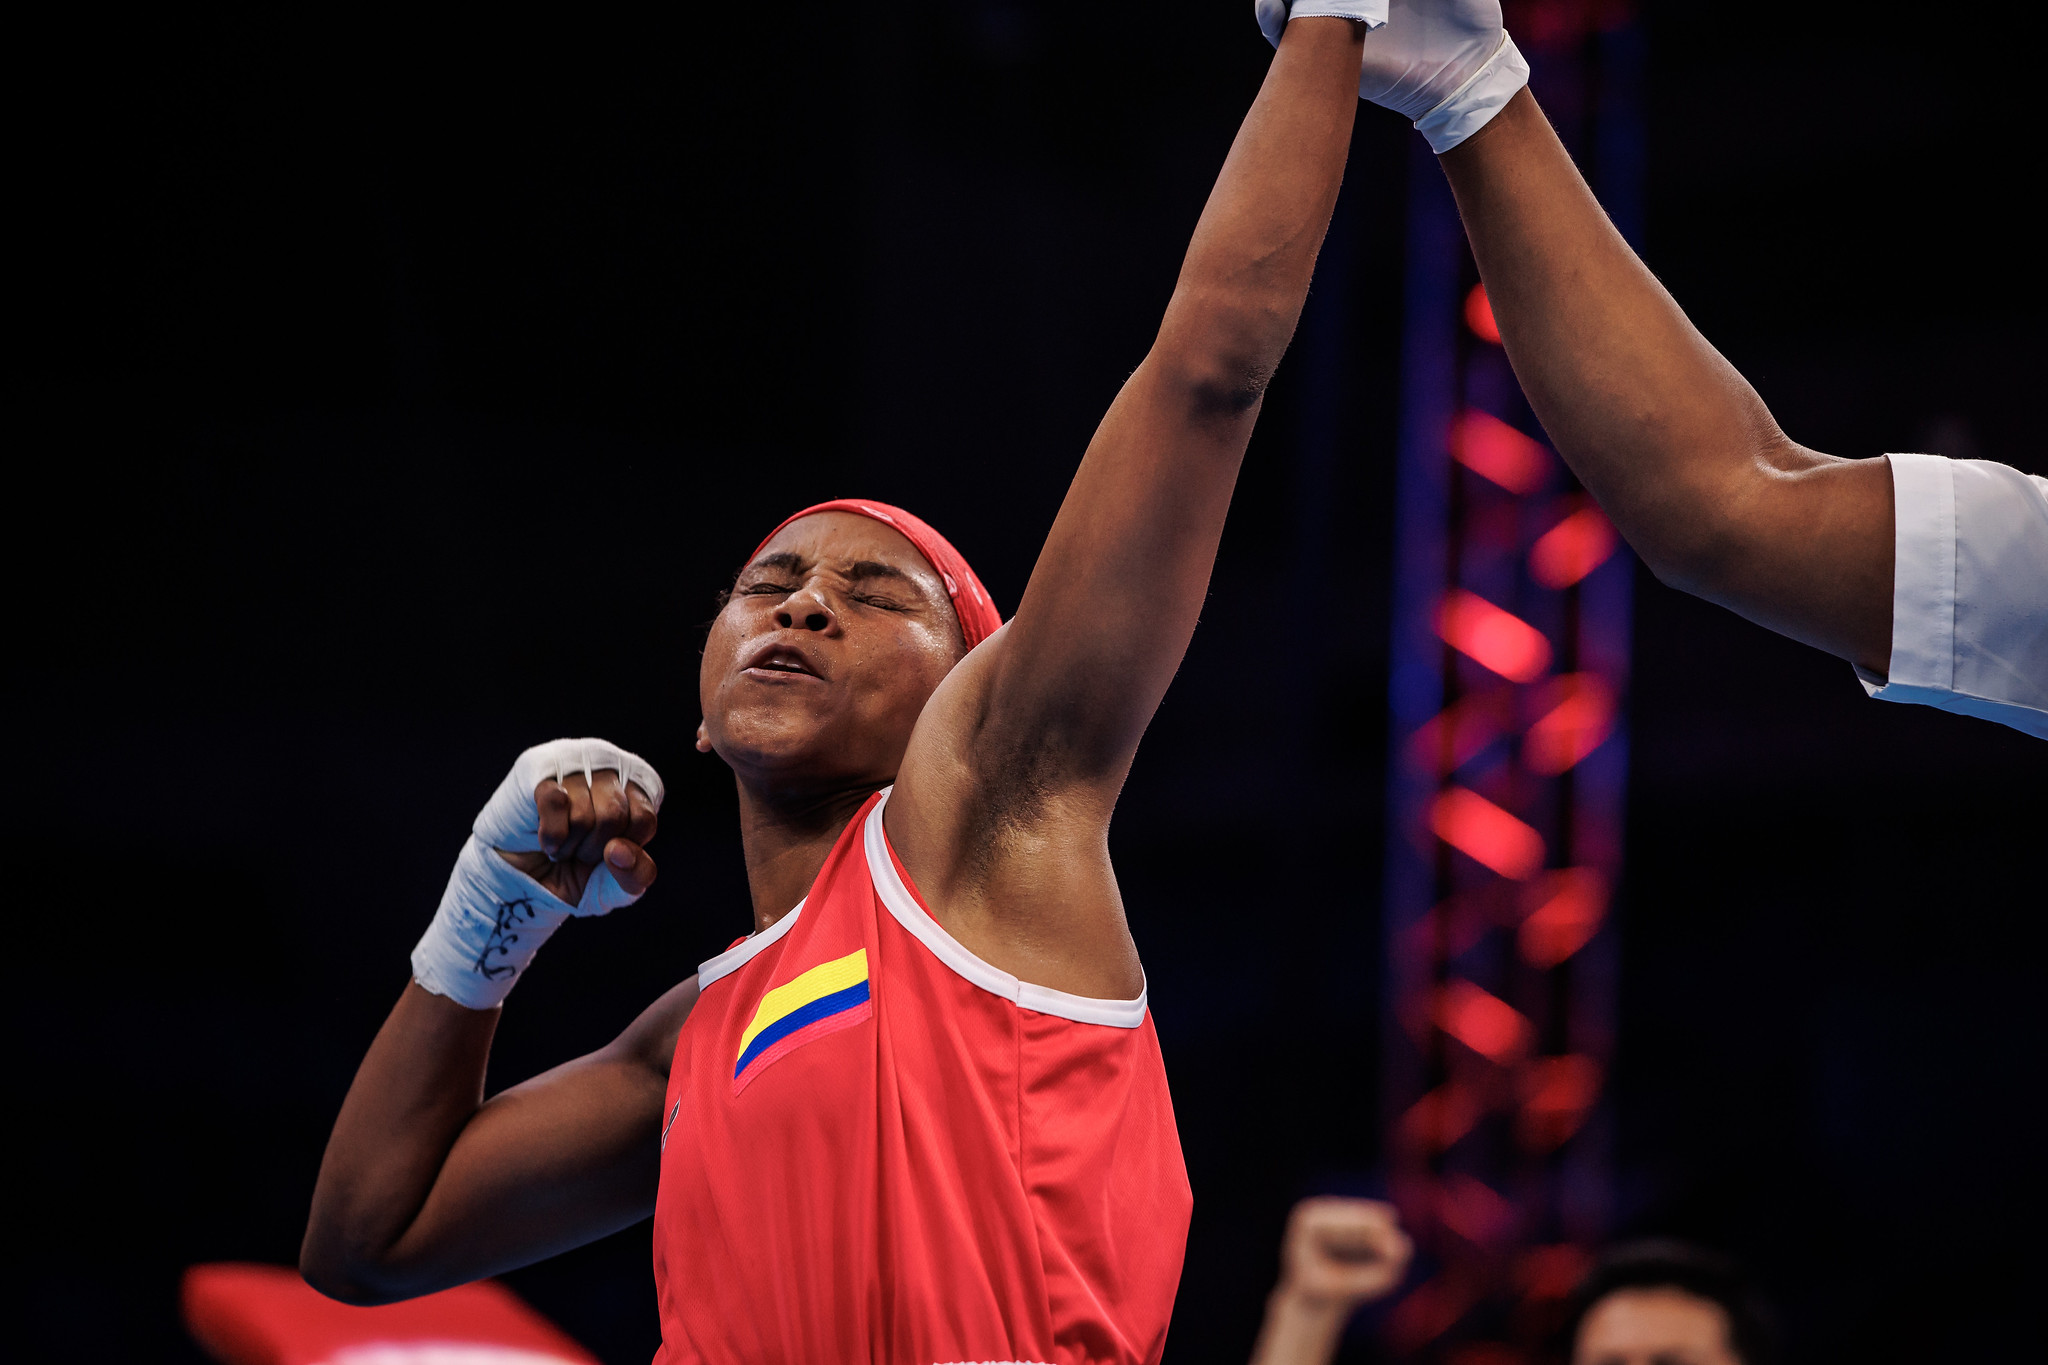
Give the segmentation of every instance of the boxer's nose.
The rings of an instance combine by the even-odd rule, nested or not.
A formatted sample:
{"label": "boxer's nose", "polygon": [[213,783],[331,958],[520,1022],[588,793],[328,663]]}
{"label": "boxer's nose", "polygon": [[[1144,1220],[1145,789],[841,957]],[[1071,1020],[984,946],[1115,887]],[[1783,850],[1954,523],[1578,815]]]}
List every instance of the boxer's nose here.
{"label": "boxer's nose", "polygon": [[807,585],[784,600],[775,615],[776,624],[783,629],[802,629],[814,632],[827,632],[836,625],[836,616],[829,604],[815,589]]}

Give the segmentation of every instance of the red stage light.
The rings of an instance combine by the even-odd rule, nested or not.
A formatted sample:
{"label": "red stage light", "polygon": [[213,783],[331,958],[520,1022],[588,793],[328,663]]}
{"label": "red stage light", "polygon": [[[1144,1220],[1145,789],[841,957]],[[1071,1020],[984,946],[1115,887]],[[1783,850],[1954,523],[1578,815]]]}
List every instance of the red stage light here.
{"label": "red stage light", "polygon": [[1581,867],[1553,871],[1530,888],[1530,899],[1537,907],[1521,924],[1517,938],[1520,955],[1531,965],[1544,970],[1555,966],[1582,949],[1598,930],[1608,907],[1609,889],[1606,879],[1597,869]]}
{"label": "red stage light", "polygon": [[1444,841],[1495,872],[1515,880],[1525,880],[1540,870],[1545,856],[1544,840],[1535,829],[1473,791],[1455,785],[1436,797],[1430,812],[1431,829]]}
{"label": "red stage light", "polygon": [[1461,1140],[1477,1123],[1482,1112],[1477,1097],[1467,1088],[1447,1081],[1412,1106],[1399,1121],[1403,1136],[1410,1141],[1436,1151],[1444,1150]]}
{"label": "red stage light", "polygon": [[1437,634],[1447,643],[1490,670],[1515,682],[1528,683],[1542,676],[1551,663],[1552,649],[1542,632],[1470,591],[1454,587],[1440,600],[1436,620]]}
{"label": "red stage light", "polygon": [[1545,446],[1496,417],[1476,409],[1468,409],[1453,420],[1449,442],[1451,456],[1461,464],[1511,492],[1525,495],[1538,490],[1553,472],[1553,458]]}
{"label": "red stage light", "polygon": [[1445,1180],[1439,1210],[1441,1221],[1454,1232],[1476,1245],[1487,1246],[1511,1238],[1518,1220],[1514,1206],[1489,1186],[1471,1176],[1459,1172],[1450,1174]]}
{"label": "red stage light", "polygon": [[1538,703],[1544,710],[1526,733],[1522,750],[1523,763],[1533,772],[1547,776],[1565,772],[1599,747],[1613,731],[1617,705],[1611,685],[1595,673],[1578,673],[1562,676],[1547,684]]}
{"label": "red stage light", "polygon": [[1560,590],[1580,581],[1612,555],[1618,543],[1618,537],[1613,525],[1598,507],[1589,505],[1573,513],[1546,532],[1534,543],[1529,556],[1530,571],[1536,581],[1549,588]]}
{"label": "red stage light", "polygon": [[1569,1055],[1538,1059],[1523,1076],[1525,1098],[1516,1128],[1525,1147],[1546,1152],[1562,1144],[1578,1130],[1598,1099],[1603,1079],[1602,1067],[1590,1057]]}
{"label": "red stage light", "polygon": [[1535,1032],[1528,1019],[1513,1007],[1470,981],[1453,977],[1438,994],[1434,1014],[1436,1023],[1444,1032],[1496,1063],[1507,1064],[1527,1053]]}
{"label": "red stage light", "polygon": [[1484,284],[1477,284],[1467,295],[1464,306],[1464,318],[1469,328],[1475,335],[1492,344],[1501,344],[1501,336]]}

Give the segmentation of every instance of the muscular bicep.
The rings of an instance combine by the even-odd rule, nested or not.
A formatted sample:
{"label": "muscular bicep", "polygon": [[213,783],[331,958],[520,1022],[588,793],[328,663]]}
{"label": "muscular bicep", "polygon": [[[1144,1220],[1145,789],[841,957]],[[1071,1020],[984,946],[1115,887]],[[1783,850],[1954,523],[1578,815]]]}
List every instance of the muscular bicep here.
{"label": "muscular bicep", "polygon": [[457,1138],[426,1201],[388,1257],[389,1267],[418,1293],[527,1265],[629,1226],[652,1213],[658,1174],[660,1124],[670,1055],[698,991],[694,975],[649,1007],[612,1044],[507,1089],[487,1100]]}

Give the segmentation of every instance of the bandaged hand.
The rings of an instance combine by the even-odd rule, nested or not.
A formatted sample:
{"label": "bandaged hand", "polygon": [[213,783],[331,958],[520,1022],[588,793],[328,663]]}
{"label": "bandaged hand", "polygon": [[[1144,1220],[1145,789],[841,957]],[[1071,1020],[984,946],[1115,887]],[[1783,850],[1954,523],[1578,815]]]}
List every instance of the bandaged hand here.
{"label": "bandaged hand", "polygon": [[451,874],[435,918],[411,955],[415,981],[425,989],[477,1010],[500,1004],[541,944],[570,916],[601,915],[637,900],[653,882],[656,867],[643,847],[654,834],[664,789],[657,773],[644,759],[599,739],[564,739],[537,746],[522,753],[478,817]]}
{"label": "bandaged hand", "polygon": [[[1500,0],[1378,0],[1386,20],[1365,39],[1360,88],[1361,98],[1407,116],[1440,156],[1483,127],[1528,82],[1529,66],[1505,32]],[[1276,45],[1286,12],[1282,0],[1254,0],[1261,28]],[[1297,16],[1308,13],[1305,0],[1292,11]],[[1270,14],[1282,16],[1276,25]]]}

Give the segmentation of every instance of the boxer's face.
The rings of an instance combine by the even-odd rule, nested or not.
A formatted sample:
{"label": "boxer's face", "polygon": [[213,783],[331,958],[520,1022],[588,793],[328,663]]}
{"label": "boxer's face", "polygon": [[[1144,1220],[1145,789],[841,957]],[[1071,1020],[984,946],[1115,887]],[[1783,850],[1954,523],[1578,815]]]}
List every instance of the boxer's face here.
{"label": "boxer's face", "polygon": [[780,531],[742,572],[707,638],[700,674],[700,746],[717,752],[752,786],[796,792],[892,781],[924,704],[964,651],[960,629],[938,576],[904,536],[871,518],[837,512],[807,515]]}

